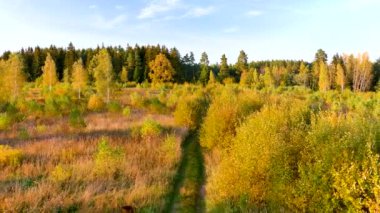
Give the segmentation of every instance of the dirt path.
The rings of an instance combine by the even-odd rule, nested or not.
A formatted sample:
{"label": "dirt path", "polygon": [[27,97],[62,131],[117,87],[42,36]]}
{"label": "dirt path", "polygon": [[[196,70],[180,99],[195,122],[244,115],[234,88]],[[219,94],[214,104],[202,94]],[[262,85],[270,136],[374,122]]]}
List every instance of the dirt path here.
{"label": "dirt path", "polygon": [[171,193],[169,196],[164,212],[204,212],[205,208],[204,199],[202,188],[205,180],[204,163],[200,145],[199,146],[198,133],[196,132],[190,132],[189,134],[183,142],[182,147],[182,157],[178,171],[174,180],[173,188]]}

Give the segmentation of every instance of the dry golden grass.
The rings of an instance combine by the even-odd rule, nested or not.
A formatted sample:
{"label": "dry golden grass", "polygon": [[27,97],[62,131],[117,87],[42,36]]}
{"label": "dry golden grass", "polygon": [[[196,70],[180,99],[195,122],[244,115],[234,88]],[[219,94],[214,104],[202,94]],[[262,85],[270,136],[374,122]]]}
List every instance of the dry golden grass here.
{"label": "dry golden grass", "polygon": [[[170,189],[170,185],[175,174],[181,151],[180,143],[188,131],[182,128],[177,128],[172,117],[168,115],[148,114],[140,110],[132,109],[131,115],[127,117],[121,114],[103,113],[91,113],[85,116],[86,128],[82,129],[73,129],[68,126],[67,118],[49,118],[37,120],[27,120],[16,125],[11,129],[0,133],[0,143],[9,145],[21,150],[23,157],[22,163],[18,167],[4,166],[0,175],[0,211],[19,212],[43,212],[79,210],[85,212],[109,211],[114,212],[124,205],[131,205],[138,208],[155,211],[161,211],[165,201],[165,197]],[[119,163],[117,173],[103,175],[95,172],[95,158],[98,144],[103,136],[111,147],[118,147],[123,153],[123,160]],[[145,139],[133,133],[147,117],[160,123],[166,129],[163,133],[153,138]],[[21,127],[27,134],[27,138],[21,139],[19,134]],[[168,140],[175,140],[175,144]]]}

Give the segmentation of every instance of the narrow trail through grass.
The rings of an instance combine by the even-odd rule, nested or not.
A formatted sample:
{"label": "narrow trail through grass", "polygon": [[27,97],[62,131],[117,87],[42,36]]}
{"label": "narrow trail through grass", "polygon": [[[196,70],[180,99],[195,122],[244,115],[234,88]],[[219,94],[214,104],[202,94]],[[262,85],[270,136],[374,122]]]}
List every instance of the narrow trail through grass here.
{"label": "narrow trail through grass", "polygon": [[198,132],[192,130],[183,142],[182,145],[182,157],[178,171],[175,177],[172,191],[168,198],[167,203],[165,207],[165,212],[204,212],[205,208],[204,199],[202,188],[205,180],[204,163],[202,152],[199,143],[199,137]]}

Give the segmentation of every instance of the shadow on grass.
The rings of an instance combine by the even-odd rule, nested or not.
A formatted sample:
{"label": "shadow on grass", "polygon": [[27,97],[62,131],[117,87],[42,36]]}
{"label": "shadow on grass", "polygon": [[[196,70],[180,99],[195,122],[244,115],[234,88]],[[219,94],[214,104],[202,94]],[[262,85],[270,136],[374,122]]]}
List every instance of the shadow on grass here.
{"label": "shadow on grass", "polygon": [[197,132],[191,131],[182,144],[182,158],[176,175],[173,181],[173,186],[172,190],[168,196],[164,211],[165,212],[204,212],[205,210],[204,196],[202,190],[205,179],[204,165],[204,161],[198,137],[199,137]]}

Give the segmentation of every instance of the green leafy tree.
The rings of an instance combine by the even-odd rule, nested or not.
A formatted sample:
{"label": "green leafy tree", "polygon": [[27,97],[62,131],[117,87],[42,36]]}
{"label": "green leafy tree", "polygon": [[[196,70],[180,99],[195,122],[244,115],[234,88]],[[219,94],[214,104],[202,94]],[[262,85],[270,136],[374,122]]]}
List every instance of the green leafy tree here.
{"label": "green leafy tree", "polygon": [[88,75],[86,69],[84,68],[82,59],[80,58],[78,61],[73,64],[73,68],[72,83],[73,88],[77,90],[78,92],[78,99],[81,99],[81,91],[82,91],[86,88],[88,79]]}
{"label": "green leafy tree", "polygon": [[44,86],[48,86],[50,92],[52,90],[52,86],[54,86],[58,81],[57,75],[55,62],[54,61],[50,54],[51,53],[48,53],[46,58],[44,67],[42,68],[43,72],[42,78],[43,76],[42,82]]}
{"label": "green leafy tree", "polygon": [[274,87],[275,85],[275,81],[273,76],[272,69],[269,67],[265,67],[264,70],[264,77],[263,75],[264,85],[267,87]]}
{"label": "green leafy tree", "polygon": [[160,83],[172,81],[175,73],[174,69],[169,61],[164,54],[160,53],[161,54],[158,54],[154,60],[149,63],[149,67],[151,70],[150,74],[149,72],[149,77],[151,78],[153,83]]}

